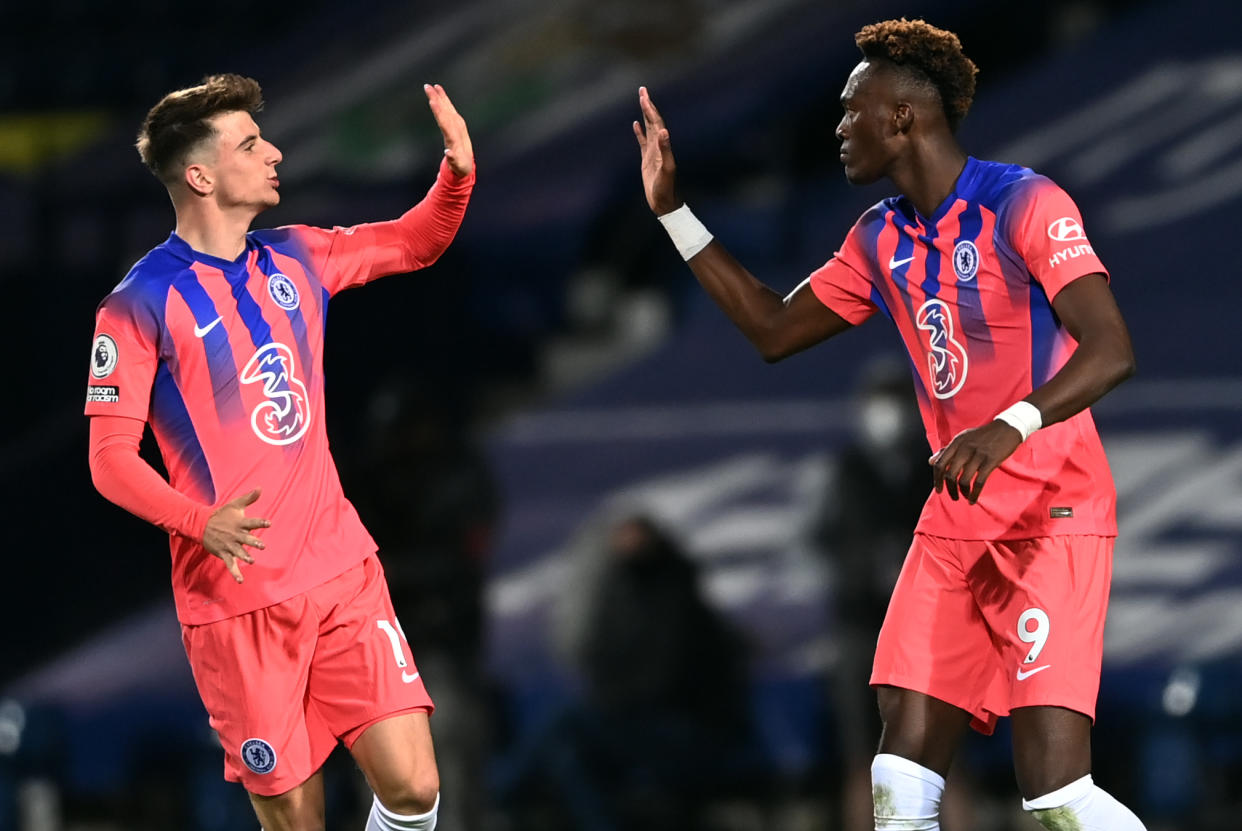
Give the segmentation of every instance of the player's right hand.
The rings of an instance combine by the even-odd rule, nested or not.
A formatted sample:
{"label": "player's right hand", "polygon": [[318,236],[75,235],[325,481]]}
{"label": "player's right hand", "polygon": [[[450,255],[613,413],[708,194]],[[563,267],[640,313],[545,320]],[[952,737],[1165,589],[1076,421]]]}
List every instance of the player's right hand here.
{"label": "player's right hand", "polygon": [[644,188],[649,206],[658,217],[678,209],[682,203],[675,195],[675,165],[669,134],[662,117],[651,101],[646,87],[639,87],[639,102],[643,117],[643,125],[635,121],[632,126],[641,151],[641,171]]}
{"label": "player's right hand", "polygon": [[237,583],[244,582],[238,561],[253,565],[254,559],[246,549],[247,546],[262,550],[266,544],[249,532],[256,529],[270,527],[271,523],[267,519],[246,516],[245,509],[259,498],[262,489],[256,488],[251,491],[220,506],[210,517],[205,528],[202,544],[208,552],[221,559]]}

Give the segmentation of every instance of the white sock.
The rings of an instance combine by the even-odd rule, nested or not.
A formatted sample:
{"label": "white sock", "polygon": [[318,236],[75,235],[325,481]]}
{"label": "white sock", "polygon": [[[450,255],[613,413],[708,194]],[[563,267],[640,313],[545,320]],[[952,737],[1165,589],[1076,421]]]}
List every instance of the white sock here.
{"label": "white sock", "polygon": [[1051,793],[1029,801],[1023,800],[1023,809],[1031,813],[1038,822],[1050,831],[1146,831],[1145,826],[1131,811],[1106,792],[1094,785],[1092,778],[1089,774]]}
{"label": "white sock", "polygon": [[876,831],[939,831],[939,805],[944,786],[944,777],[912,761],[895,755],[881,753],[875,757],[871,766],[875,825]]}
{"label": "white sock", "polygon": [[438,793],[435,802],[431,810],[425,814],[415,815],[403,815],[394,813],[383,806],[377,796],[373,801],[373,806],[368,819],[365,831],[435,831],[439,801]]}

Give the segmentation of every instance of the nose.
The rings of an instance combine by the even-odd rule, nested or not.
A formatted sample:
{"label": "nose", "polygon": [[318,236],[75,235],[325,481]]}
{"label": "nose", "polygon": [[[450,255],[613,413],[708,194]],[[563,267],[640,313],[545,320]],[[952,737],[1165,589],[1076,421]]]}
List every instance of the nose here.
{"label": "nose", "polygon": [[268,163],[273,165],[278,164],[282,161],[283,155],[279,149],[275,145],[268,142],[269,151],[268,152]]}
{"label": "nose", "polygon": [[844,140],[846,137],[846,118],[843,117],[836,127],[834,134],[838,140]]}

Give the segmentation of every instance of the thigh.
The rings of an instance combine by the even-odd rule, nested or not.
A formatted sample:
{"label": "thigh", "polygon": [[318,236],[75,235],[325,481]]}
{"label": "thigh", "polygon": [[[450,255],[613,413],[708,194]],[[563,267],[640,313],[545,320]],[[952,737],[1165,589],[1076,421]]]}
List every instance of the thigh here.
{"label": "thigh", "polygon": [[427,712],[413,711],[386,718],[369,725],[352,744],[351,751],[372,789],[384,805],[400,813],[422,813],[430,809],[439,790],[439,781]]}
{"label": "thigh", "polygon": [[878,752],[893,754],[915,762],[946,777],[954,754],[961,739],[971,722],[971,714],[967,711],[935,698],[911,690],[892,687],[878,687],[877,694],[881,717],[884,723]]}
{"label": "thigh", "polygon": [[1013,749],[1016,779],[1023,798],[1031,800],[1052,792],[1090,773],[1091,765],[1090,719],[1084,714],[1060,707],[1044,706],[1019,707],[1012,711]]}
{"label": "thigh", "polygon": [[899,576],[879,636],[870,684],[897,687],[926,695],[973,715],[976,728],[990,734],[996,716],[984,707],[985,694],[999,671],[988,625],[980,613],[968,583],[964,562],[969,562],[985,544],[980,542],[951,540],[916,534]]}
{"label": "thigh", "polygon": [[304,705],[316,634],[313,615],[309,614],[304,595],[270,607],[209,624],[182,627],[183,642],[201,698],[225,753],[225,779],[242,783],[250,793],[268,796],[290,792],[309,779],[329,755],[335,742],[314,713],[308,713]]}
{"label": "thigh", "polygon": [[971,583],[997,646],[1002,673],[989,693],[988,707],[1003,715],[1018,707],[1061,707],[1094,717],[1102,661],[1103,635],[1111,574],[1112,538],[1090,536],[1060,536],[993,543],[971,571]]}
{"label": "thigh", "polygon": [[337,585],[326,586],[312,597],[322,611],[323,620],[309,678],[309,705],[350,748],[368,726],[393,715],[419,710],[430,713],[434,708],[392,605],[378,558],[373,555],[346,575]]}
{"label": "thigh", "polygon": [[251,793],[250,798],[263,831],[323,831],[325,822],[323,778],[321,773],[317,772],[306,781],[294,789],[276,796],[263,796]]}

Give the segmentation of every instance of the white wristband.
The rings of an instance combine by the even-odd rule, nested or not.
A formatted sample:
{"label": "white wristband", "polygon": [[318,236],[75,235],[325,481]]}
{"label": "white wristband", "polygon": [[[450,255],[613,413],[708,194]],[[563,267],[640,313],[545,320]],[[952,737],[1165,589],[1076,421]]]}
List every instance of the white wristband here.
{"label": "white wristband", "polygon": [[688,261],[712,241],[712,235],[690,210],[687,204],[683,204],[680,208],[658,217],[683,259]]}
{"label": "white wristband", "polygon": [[1021,434],[1023,442],[1027,439],[1036,431],[1042,427],[1042,415],[1038,408],[1026,401],[1019,401],[997,415],[994,420],[999,420],[1015,428]]}

